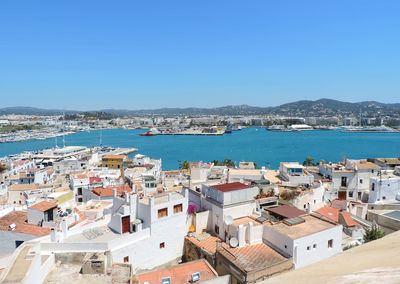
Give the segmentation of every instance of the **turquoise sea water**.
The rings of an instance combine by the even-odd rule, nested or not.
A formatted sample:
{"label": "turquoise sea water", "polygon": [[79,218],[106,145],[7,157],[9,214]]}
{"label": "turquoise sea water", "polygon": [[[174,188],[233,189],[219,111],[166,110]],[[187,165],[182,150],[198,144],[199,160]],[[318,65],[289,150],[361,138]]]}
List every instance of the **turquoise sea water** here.
{"label": "turquoise sea water", "polygon": [[[220,160],[229,158],[236,162],[245,161],[254,161],[260,166],[269,166],[277,170],[281,161],[294,161],[303,162],[307,156],[311,156],[317,161],[322,159],[329,161],[340,161],[345,154],[348,158],[400,157],[400,133],[345,133],[338,131],[273,132],[261,128],[248,128],[221,136],[159,136],[143,137],[138,135],[146,130],[127,130],[121,129],[103,130],[102,137],[103,144],[115,147],[134,147],[139,149],[139,153],[155,158],[162,158],[164,170],[177,169],[180,160],[201,161],[209,162],[215,159]],[[0,157],[27,151],[37,150],[56,146],[54,137],[53,139],[6,143],[0,144]],[[93,146],[99,143],[99,131],[74,133],[65,137],[66,146],[75,145]],[[62,138],[58,137],[58,142],[61,147]]]}

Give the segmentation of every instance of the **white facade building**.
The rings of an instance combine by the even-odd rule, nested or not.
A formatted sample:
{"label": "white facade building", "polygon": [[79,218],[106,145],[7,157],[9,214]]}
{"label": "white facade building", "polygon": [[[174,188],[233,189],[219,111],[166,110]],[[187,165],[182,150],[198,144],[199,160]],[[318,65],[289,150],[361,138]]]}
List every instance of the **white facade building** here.
{"label": "white facade building", "polygon": [[306,168],[298,163],[299,162],[281,162],[279,172],[282,179],[292,184],[309,184],[309,185],[313,184],[314,180],[314,176],[306,171]]}
{"label": "white facade building", "polygon": [[370,186],[368,203],[383,203],[400,201],[400,176],[395,175],[386,173],[381,176],[383,177],[375,177],[370,179]]}
{"label": "white facade building", "polygon": [[264,225],[263,241],[285,256],[289,256],[293,258],[294,265],[296,269],[316,262],[332,256],[342,251],[341,242],[342,244],[342,225],[338,225],[334,223],[320,219],[312,215],[307,215],[296,218],[285,220],[275,224]]}
{"label": "white facade building", "polygon": [[203,184],[200,196],[192,191],[191,193],[190,201],[199,206],[197,211],[208,210],[209,212],[203,225],[204,229],[211,228],[214,233],[222,239],[226,238],[228,234],[227,233],[229,223],[226,222],[227,219],[234,219],[244,217],[253,214],[256,209],[256,202],[254,197],[259,191],[257,187],[248,186],[239,182],[231,183],[208,186]]}

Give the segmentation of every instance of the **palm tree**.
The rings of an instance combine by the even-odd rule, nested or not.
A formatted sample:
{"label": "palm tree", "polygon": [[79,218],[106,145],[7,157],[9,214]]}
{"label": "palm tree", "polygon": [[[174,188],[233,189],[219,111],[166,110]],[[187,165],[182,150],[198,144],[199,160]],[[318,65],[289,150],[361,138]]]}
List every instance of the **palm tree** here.
{"label": "palm tree", "polygon": [[190,165],[189,167],[189,161],[185,160],[181,162],[179,167],[181,168],[179,169],[189,169]]}
{"label": "palm tree", "polygon": [[326,160],[322,159],[318,161],[317,165],[322,164],[326,164],[327,163]]}
{"label": "palm tree", "polygon": [[213,160],[212,163],[216,166],[220,165],[220,162],[217,160]]}
{"label": "palm tree", "polygon": [[303,163],[303,166],[315,166],[314,160],[315,159],[311,157],[307,157]]}

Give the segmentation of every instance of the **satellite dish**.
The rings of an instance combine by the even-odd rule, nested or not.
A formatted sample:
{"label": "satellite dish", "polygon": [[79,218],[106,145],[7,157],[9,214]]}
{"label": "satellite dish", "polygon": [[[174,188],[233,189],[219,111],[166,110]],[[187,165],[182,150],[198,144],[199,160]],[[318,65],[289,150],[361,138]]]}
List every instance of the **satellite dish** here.
{"label": "satellite dish", "polygon": [[239,243],[238,241],[239,240],[234,237],[232,237],[229,242],[231,247],[235,248],[236,247],[237,247]]}
{"label": "satellite dish", "polygon": [[233,218],[231,216],[227,215],[226,217],[225,215],[224,221],[226,225],[231,225],[233,222]]}

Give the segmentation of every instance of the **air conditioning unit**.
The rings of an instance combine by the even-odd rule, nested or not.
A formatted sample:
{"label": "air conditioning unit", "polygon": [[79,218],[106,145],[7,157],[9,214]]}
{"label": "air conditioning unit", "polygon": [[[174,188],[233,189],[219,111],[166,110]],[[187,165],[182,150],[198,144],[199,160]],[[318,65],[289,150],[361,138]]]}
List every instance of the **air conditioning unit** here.
{"label": "air conditioning unit", "polygon": [[196,272],[192,274],[191,275],[191,280],[192,284],[194,282],[196,282],[200,280],[200,272]]}

